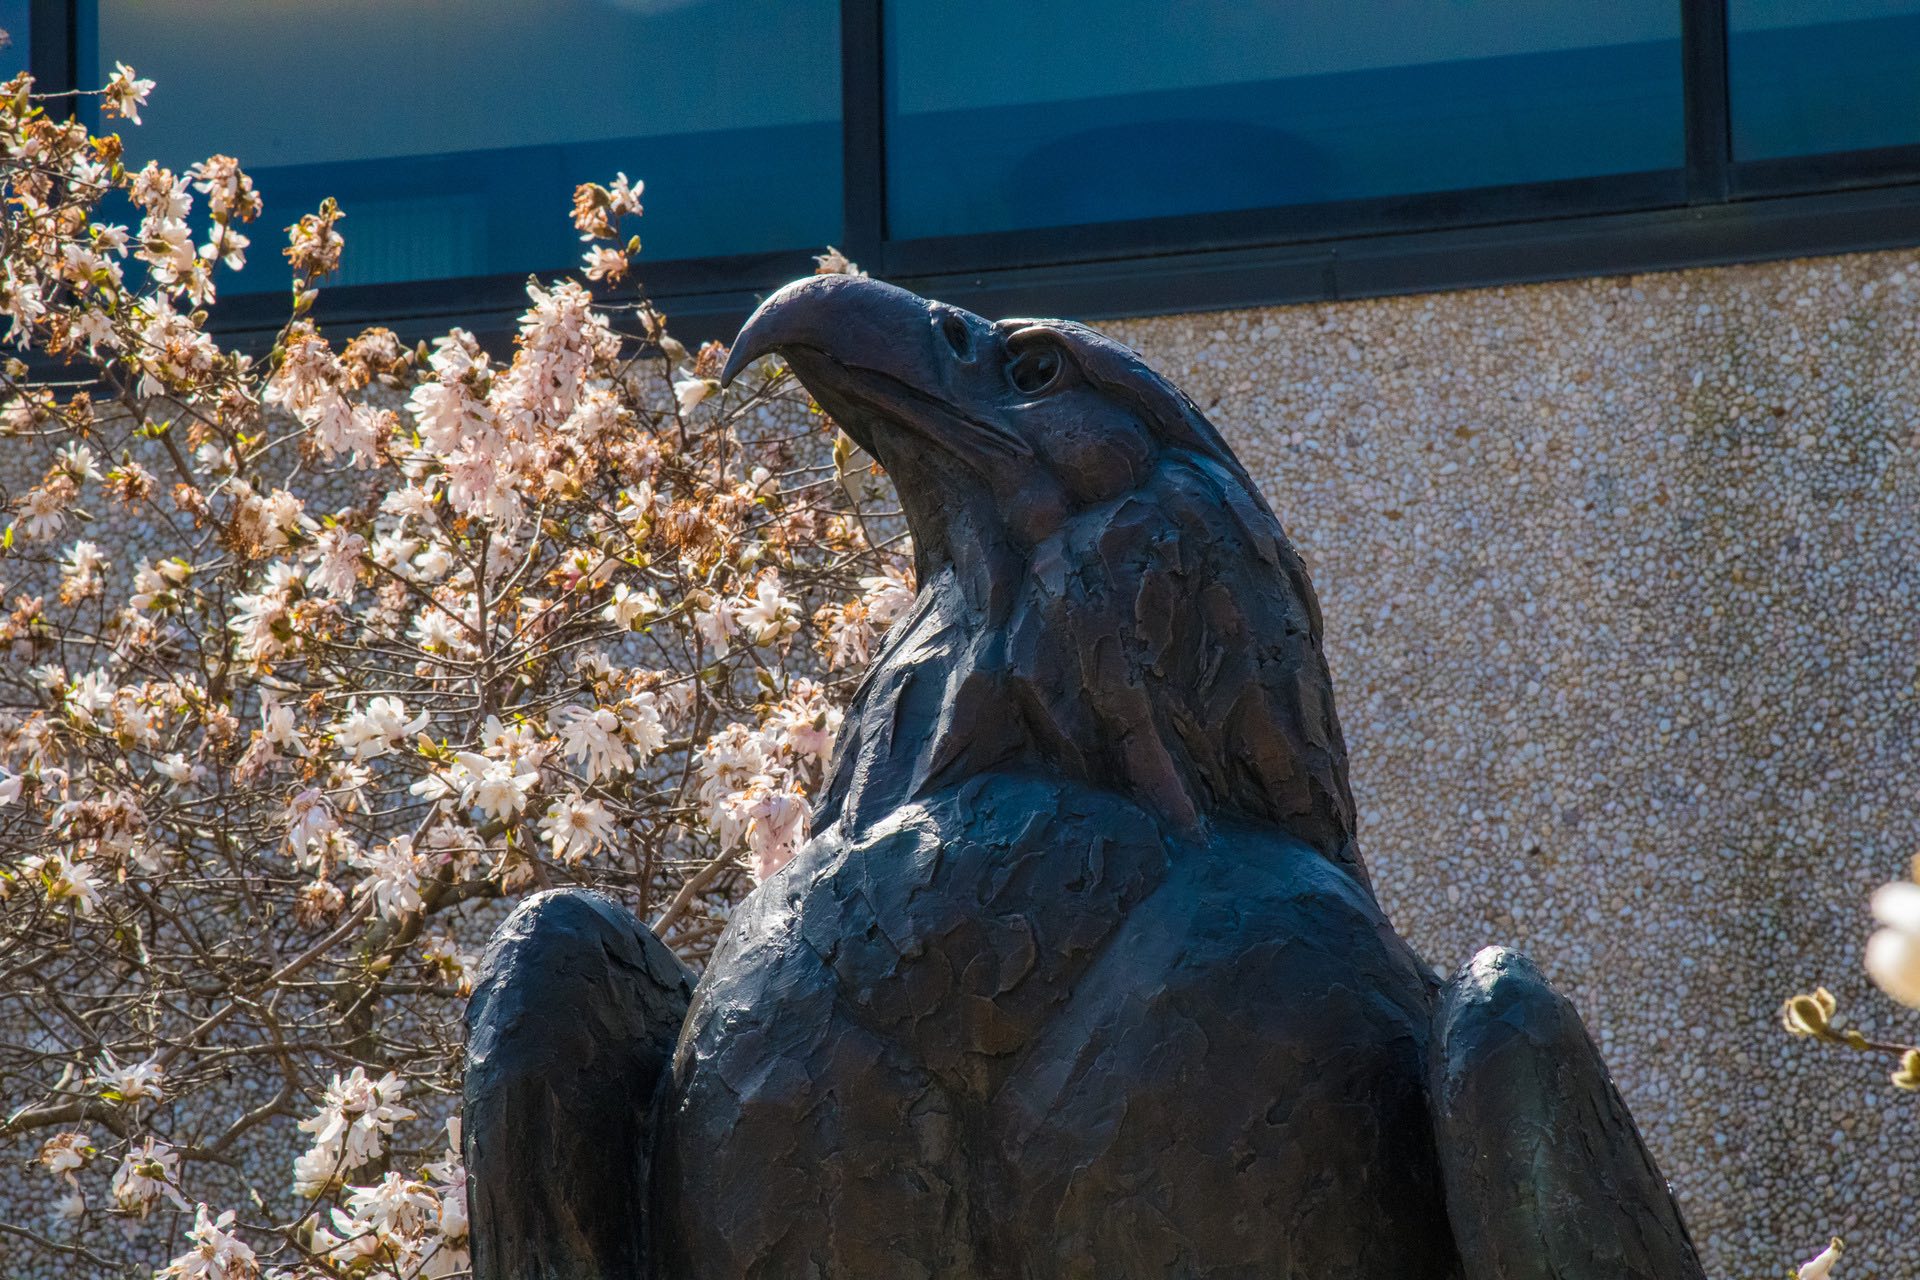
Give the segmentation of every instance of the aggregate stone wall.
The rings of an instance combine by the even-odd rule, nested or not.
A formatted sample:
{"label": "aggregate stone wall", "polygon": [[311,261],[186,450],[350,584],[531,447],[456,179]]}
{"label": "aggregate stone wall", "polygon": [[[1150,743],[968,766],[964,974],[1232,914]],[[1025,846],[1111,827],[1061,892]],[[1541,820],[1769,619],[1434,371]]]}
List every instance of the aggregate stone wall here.
{"label": "aggregate stone wall", "polygon": [[1523,946],[1580,1005],[1683,1204],[1714,1277],[1779,1275],[1841,1233],[1849,1278],[1920,1273],[1920,1102],[1887,1086],[1887,1063],[1786,1038],[1775,1013],[1788,992],[1825,982],[1865,1029],[1920,1036],[1920,1018],[1876,996],[1859,972],[1868,894],[1920,850],[1916,677],[1920,672],[1920,252],[1898,252],[1416,297],[1107,323],[1192,395],[1245,458],[1315,572],[1362,817],[1362,840],[1387,908],[1433,964],[1450,970],[1488,942]]}

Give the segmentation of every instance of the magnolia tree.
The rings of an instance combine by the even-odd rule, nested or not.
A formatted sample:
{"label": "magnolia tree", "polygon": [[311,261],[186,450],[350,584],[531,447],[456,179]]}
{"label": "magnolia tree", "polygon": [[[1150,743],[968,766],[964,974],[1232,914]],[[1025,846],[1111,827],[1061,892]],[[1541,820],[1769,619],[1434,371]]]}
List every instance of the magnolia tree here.
{"label": "magnolia tree", "polygon": [[[1907,1008],[1920,1009],[1920,857],[1915,857],[1909,879],[1887,883],[1873,894],[1870,907],[1878,925],[1867,941],[1862,962],[1869,977],[1884,993]],[[1920,1092],[1920,1046],[1906,1041],[1868,1035],[1839,1010],[1837,998],[1823,986],[1811,992],[1793,995],[1782,1005],[1781,1020],[1787,1033],[1886,1058],[1894,1064],[1889,1079],[1896,1090]],[[1800,1269],[1799,1280],[1824,1280],[1842,1254],[1842,1241],[1835,1237],[1827,1249]]]}
{"label": "magnolia tree", "polygon": [[[70,117],[137,123],[153,85],[123,66],[91,104],[40,98],[26,75],[5,84],[0,109],[0,309],[14,353],[0,369],[0,480],[8,513],[0,564],[0,1091],[0,1141],[22,1158],[31,1195],[0,1204],[0,1261],[163,1277],[448,1277],[467,1269],[465,1195],[457,1141],[461,1013],[490,905],[545,885],[592,884],[624,900],[696,967],[724,925],[730,905],[802,841],[851,675],[911,596],[908,553],[871,477],[784,370],[762,367],[723,392],[717,344],[689,354],[645,301],[611,299],[638,248],[639,182],[580,186],[571,215],[587,246],[583,278],[534,284],[510,350],[492,351],[461,330],[411,349],[380,328],[341,341],[309,318],[352,235],[346,212],[329,201],[289,226],[290,319],[255,355],[222,346],[206,327],[224,274],[258,255],[263,202],[234,158],[215,155],[181,172],[126,158],[121,137]],[[822,271],[855,270],[830,251]]]}

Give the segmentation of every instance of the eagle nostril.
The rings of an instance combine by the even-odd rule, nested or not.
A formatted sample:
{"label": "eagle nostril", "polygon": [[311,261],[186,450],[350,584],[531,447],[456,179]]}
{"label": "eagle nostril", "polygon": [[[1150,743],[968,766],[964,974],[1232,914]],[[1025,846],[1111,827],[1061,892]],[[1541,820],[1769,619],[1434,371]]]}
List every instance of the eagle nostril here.
{"label": "eagle nostril", "polygon": [[960,317],[949,312],[942,316],[939,323],[940,331],[956,355],[964,360],[971,359],[973,343],[971,330]]}

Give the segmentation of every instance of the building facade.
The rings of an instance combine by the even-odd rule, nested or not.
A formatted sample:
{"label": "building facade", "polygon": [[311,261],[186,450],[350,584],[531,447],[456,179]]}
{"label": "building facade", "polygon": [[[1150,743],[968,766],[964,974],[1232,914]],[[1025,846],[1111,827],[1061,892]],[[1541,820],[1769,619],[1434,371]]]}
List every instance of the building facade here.
{"label": "building facade", "polygon": [[[347,265],[320,312],[327,324],[388,323],[407,336],[509,327],[528,274],[569,270],[581,249],[563,215],[574,184],[623,171],[648,183],[639,276],[684,336],[726,337],[755,301],[833,243],[875,274],[989,314],[1070,314],[1108,327],[1194,395],[1247,461],[1315,569],[1372,865],[1394,919],[1444,969],[1489,941],[1524,946],[1579,1001],[1688,1211],[1714,1274],[1765,1274],[1845,1233],[1864,1274],[1910,1271],[1917,1114],[1873,1063],[1786,1040],[1774,1013],[1787,993],[1823,981],[1891,1037],[1918,1027],[1858,976],[1867,895],[1920,849],[1920,633],[1920,27],[1920,0],[1441,0],[1141,3],[1137,0],[473,0],[407,7],[373,1],[35,0],[27,39],[8,52],[49,87],[94,85],[120,60],[161,84],[133,150],[177,166],[221,150],[248,165],[278,226],[332,194],[346,207]],[[229,329],[268,328],[284,315],[284,278],[260,252],[218,306]]]}

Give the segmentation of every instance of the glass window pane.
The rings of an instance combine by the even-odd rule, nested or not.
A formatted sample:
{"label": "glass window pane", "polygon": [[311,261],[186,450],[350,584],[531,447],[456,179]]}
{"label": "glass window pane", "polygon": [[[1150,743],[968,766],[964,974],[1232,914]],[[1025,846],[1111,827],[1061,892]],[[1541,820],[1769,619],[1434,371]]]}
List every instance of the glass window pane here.
{"label": "glass window pane", "polygon": [[119,125],[134,163],[151,157],[177,169],[214,152],[232,154],[253,176],[266,204],[247,270],[223,290],[286,288],[281,229],[333,194],[346,212],[342,284],[565,269],[583,250],[567,216],[574,185],[623,172],[647,184],[639,230],[645,261],[814,248],[839,238],[842,210],[838,6],[770,0],[449,0],[423,5],[381,0],[96,0],[88,46],[97,83],[121,59],[158,83],[139,128]]}
{"label": "glass window pane", "polygon": [[31,0],[0,0],[0,30],[6,33],[9,42],[0,49],[0,81],[9,79],[28,68],[29,63],[30,19]]}
{"label": "glass window pane", "polygon": [[1731,0],[1729,11],[1729,72],[1734,155],[1739,161],[1920,143],[1920,0]]}
{"label": "glass window pane", "polygon": [[903,238],[1128,219],[1677,168],[1684,158],[1679,0],[1609,0],[1604,4],[1559,4],[1530,0],[1024,0],[888,0],[887,19],[889,233]]}

